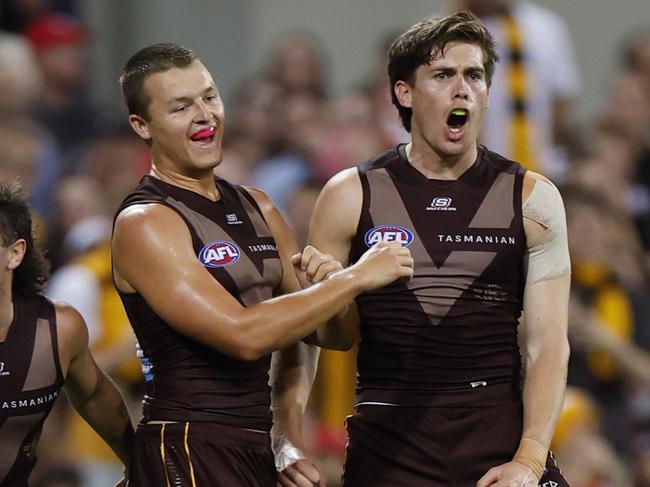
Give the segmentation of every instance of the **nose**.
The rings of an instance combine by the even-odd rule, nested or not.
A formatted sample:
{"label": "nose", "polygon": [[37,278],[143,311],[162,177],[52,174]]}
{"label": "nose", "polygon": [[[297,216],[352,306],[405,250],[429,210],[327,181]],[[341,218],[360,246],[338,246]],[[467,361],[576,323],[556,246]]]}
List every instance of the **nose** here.
{"label": "nose", "polygon": [[469,96],[469,91],[467,82],[463,76],[458,76],[457,81],[454,87],[454,99],[460,99],[467,100]]}
{"label": "nose", "polygon": [[201,100],[199,100],[196,105],[196,109],[195,120],[197,122],[204,122],[209,121],[212,117],[212,115],[206,104]]}

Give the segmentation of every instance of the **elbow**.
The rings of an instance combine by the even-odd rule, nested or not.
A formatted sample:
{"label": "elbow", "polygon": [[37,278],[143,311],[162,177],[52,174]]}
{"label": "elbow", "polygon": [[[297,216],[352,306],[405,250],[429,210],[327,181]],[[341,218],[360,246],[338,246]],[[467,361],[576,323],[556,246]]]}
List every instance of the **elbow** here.
{"label": "elbow", "polygon": [[260,344],[256,344],[255,341],[245,337],[234,337],[228,345],[226,352],[227,355],[242,361],[251,362],[255,361],[261,358],[269,352],[263,348]]}

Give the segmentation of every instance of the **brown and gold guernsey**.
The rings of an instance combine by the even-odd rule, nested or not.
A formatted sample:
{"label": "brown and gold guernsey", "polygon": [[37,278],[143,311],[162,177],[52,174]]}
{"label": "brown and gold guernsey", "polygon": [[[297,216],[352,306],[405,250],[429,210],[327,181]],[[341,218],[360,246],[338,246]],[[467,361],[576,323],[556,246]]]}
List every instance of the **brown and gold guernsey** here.
{"label": "brown and gold guernsey", "polygon": [[[270,355],[254,361],[242,361],[223,354],[178,332],[158,317],[141,295],[119,293],[138,340],[146,387],[143,409],[143,421],[210,422],[223,425],[269,431],[271,425],[269,376]],[[213,277],[244,306],[250,306],[272,297],[281,280],[282,268],[275,242],[256,202],[244,189],[220,179],[215,179],[221,198],[214,202],[192,191],[177,187],[150,176],[144,176],[135,191],[126,198],[118,212],[131,205],[147,203],[162,204],[176,211],[186,224],[191,235],[196,257]],[[158,283],[162,289],[166,283]]]}
{"label": "brown and gold guernsey", "polygon": [[363,191],[363,207],[350,258],[353,263],[374,243],[396,240],[409,247],[415,262],[414,277],[407,283],[397,281],[389,286],[358,296],[357,302],[361,317],[361,338],[358,360],[358,403],[399,404],[417,406],[435,405],[442,397],[473,390],[479,398],[490,390],[519,394],[520,358],[517,342],[517,324],[522,309],[523,289],[523,264],[526,247],[521,208],[521,196],[524,171],[520,166],[480,146],[476,162],[456,181],[429,180],[409,163],[403,145],[398,147],[359,167]]}
{"label": "brown and gold guernsey", "polygon": [[36,462],[36,448],[44,422],[60,392],[64,379],[59,360],[55,311],[53,304],[46,298],[40,295],[29,297],[15,296],[13,301],[14,311],[13,319],[4,342],[0,343],[0,486],[27,486],[27,479]]}

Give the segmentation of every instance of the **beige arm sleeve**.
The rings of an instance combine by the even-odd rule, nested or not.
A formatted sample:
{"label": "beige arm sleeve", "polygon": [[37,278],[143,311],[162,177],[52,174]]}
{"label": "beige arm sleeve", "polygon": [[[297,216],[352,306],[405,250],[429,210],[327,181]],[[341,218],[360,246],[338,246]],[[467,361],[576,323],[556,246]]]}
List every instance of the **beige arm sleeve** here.
{"label": "beige arm sleeve", "polygon": [[558,190],[551,182],[545,179],[537,179],[531,192],[523,204],[523,217],[531,220],[546,228],[540,237],[529,244],[526,262],[526,283],[531,284],[542,281],[554,279],[570,273],[570,259],[569,255],[565,212],[563,202]]}

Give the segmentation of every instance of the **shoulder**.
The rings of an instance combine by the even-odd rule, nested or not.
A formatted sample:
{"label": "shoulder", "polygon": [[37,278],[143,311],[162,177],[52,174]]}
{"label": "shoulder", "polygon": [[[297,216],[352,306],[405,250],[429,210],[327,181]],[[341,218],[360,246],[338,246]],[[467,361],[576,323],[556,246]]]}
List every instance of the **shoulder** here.
{"label": "shoulder", "polygon": [[271,198],[265,191],[257,187],[253,186],[241,186],[241,188],[251,196],[257,204],[261,212],[265,215],[274,211],[276,207]]}
{"label": "shoulder", "polygon": [[535,197],[544,200],[561,200],[560,194],[557,188],[549,179],[542,175],[533,171],[527,170],[524,176],[522,191],[522,201],[525,205],[531,198],[531,197],[535,191]]}
{"label": "shoulder", "polygon": [[161,228],[179,225],[183,223],[181,218],[177,211],[171,207],[161,202],[150,202],[131,205],[125,208],[117,215],[114,228],[115,234],[120,234],[134,232],[139,238],[146,237],[150,231],[156,231]]}
{"label": "shoulder", "polygon": [[88,329],[80,313],[74,307],[63,301],[51,300],[55,310],[56,320],[56,325],[60,356],[62,363],[66,365],[75,357],[84,351],[88,346]]}
{"label": "shoulder", "polygon": [[334,192],[339,193],[337,192],[358,191],[361,187],[361,183],[359,171],[358,167],[352,167],[341,171],[333,176],[324,186],[323,191]]}
{"label": "shoulder", "polygon": [[386,167],[399,161],[402,157],[400,153],[403,149],[403,145],[399,145],[373,158],[359,164],[355,168],[358,173],[364,174],[370,171]]}

